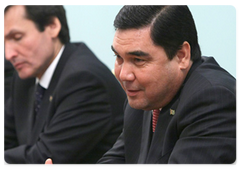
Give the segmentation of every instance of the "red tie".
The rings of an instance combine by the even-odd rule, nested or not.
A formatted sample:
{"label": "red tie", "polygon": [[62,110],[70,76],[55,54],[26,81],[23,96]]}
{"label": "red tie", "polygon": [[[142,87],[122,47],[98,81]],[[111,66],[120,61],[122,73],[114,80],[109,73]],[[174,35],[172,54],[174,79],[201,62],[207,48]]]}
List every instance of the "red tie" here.
{"label": "red tie", "polygon": [[160,110],[158,109],[154,110],[153,111],[153,115],[152,122],[152,126],[153,132],[155,132],[156,124],[157,126],[157,121],[159,116]]}

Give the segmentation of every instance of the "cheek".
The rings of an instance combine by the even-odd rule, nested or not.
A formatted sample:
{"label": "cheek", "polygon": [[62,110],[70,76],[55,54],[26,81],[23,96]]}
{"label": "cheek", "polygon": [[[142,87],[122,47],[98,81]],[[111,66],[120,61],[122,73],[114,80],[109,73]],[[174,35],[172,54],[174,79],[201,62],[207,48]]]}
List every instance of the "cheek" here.
{"label": "cheek", "polygon": [[162,72],[162,70],[160,71],[156,69],[152,73],[148,72],[148,74],[140,74],[138,80],[139,84],[145,89],[145,93],[146,97],[150,99],[151,100],[155,99],[156,95],[157,96],[162,94],[167,85],[166,80],[167,82],[168,76],[168,75]]}
{"label": "cheek", "polygon": [[30,61],[38,55],[39,51],[38,53],[39,45],[38,40],[37,40],[32,37],[27,37],[26,39],[19,44],[19,52],[21,55],[22,56]]}
{"label": "cheek", "polygon": [[35,43],[33,43],[30,50],[32,55],[32,59],[33,59],[36,65],[38,65],[38,66],[43,64],[43,62],[49,58],[50,60],[50,58],[53,54],[53,49],[52,51],[53,47],[52,44],[48,43],[50,42],[46,40],[48,39],[44,39],[42,38],[44,37],[39,37],[43,39],[40,39],[35,41]]}
{"label": "cheek", "polygon": [[40,32],[36,31],[32,34],[34,35],[28,36],[28,37],[26,41],[25,42],[26,46],[28,46],[30,52],[31,51],[32,53],[36,53],[34,55],[38,54],[39,53],[44,53],[44,51],[46,51],[49,47],[50,49],[49,42],[51,42],[51,40],[49,36],[44,32]]}

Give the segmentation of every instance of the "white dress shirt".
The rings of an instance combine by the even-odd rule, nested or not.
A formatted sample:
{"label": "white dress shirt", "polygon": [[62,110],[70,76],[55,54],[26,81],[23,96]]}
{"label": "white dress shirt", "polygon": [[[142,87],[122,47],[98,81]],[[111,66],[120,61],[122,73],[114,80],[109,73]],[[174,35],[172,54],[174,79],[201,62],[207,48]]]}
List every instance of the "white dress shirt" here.
{"label": "white dress shirt", "polygon": [[65,45],[63,45],[55,59],[53,61],[44,73],[42,77],[41,78],[41,79],[36,78],[36,85],[39,82],[42,87],[46,89],[47,89],[49,85],[52,78],[54,72],[61,56],[63,51],[65,47]]}

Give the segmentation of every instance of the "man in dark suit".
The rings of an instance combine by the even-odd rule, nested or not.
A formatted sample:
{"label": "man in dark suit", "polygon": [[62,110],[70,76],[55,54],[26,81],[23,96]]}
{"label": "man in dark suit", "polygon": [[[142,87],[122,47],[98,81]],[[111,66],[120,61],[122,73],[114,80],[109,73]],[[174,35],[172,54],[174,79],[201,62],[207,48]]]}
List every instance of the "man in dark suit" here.
{"label": "man in dark suit", "polygon": [[220,67],[212,57],[201,57],[201,52],[198,44],[196,28],[190,11],[187,6],[124,6],[115,18],[114,24],[116,31],[113,43],[112,48],[117,57],[115,64],[115,74],[127,94],[128,101],[125,105],[124,130],[112,148],[99,161],[99,163],[128,163],[130,164],[141,163],[233,163],[236,158],[236,80],[226,71]]}
{"label": "man in dark suit", "polygon": [[69,33],[64,8],[61,6],[8,6],[5,10],[4,36],[5,40],[5,51],[6,59],[12,63],[18,74],[14,75],[10,98],[5,109],[5,161],[8,163],[43,163],[48,158],[52,158],[55,163],[95,163],[106,151],[110,149],[122,131],[123,111],[123,106],[125,98],[125,94],[117,80],[107,67],[99,61],[86,45],[82,43],[75,44],[69,43]]}

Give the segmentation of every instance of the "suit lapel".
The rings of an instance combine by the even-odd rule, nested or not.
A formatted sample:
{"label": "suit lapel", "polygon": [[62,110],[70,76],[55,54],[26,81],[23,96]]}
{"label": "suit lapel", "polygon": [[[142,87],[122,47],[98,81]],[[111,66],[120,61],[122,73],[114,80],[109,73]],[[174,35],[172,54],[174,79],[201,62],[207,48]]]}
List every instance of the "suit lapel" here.
{"label": "suit lapel", "polygon": [[149,146],[151,141],[151,121],[152,115],[151,111],[145,111],[143,117],[142,134],[141,144],[140,153],[141,153],[138,160],[138,163],[143,163],[141,164],[145,163],[147,155],[149,150]]}
{"label": "suit lapel", "polygon": [[[33,125],[33,129],[31,134],[32,138],[31,143],[35,143],[38,139],[39,135],[43,129],[45,124],[48,117],[49,116],[53,116],[51,115],[55,113],[49,113],[48,110],[51,103],[52,99],[54,96],[54,91],[57,85],[59,79],[66,63],[70,56],[73,51],[75,51],[76,47],[74,45],[70,44],[66,44],[65,48],[61,57],[54,72],[53,76],[49,85],[48,89],[46,89],[41,105],[38,115],[36,119],[36,123]],[[31,119],[32,121],[30,122],[33,122],[33,117]]]}
{"label": "suit lapel", "polygon": [[158,118],[158,120],[155,132],[153,135],[149,150],[148,156],[146,162],[147,163],[156,163],[163,157],[165,153],[163,151],[164,147],[163,149],[165,138],[165,133],[167,130],[169,124],[176,111],[179,101],[178,97],[177,99],[176,97],[172,102],[162,109]]}
{"label": "suit lapel", "polygon": [[28,101],[26,102],[27,114],[28,112],[27,116],[28,114],[27,120],[28,118],[28,123],[27,127],[28,125],[27,134],[28,138],[27,139],[28,143],[30,142],[32,138],[31,135],[31,131],[33,127],[34,113],[34,102],[35,98],[34,100],[35,84],[35,78],[32,82],[32,84],[29,88],[28,92],[27,96],[28,94]]}
{"label": "suit lapel", "polygon": [[152,141],[150,147],[147,160],[148,163],[155,163],[162,155],[162,148],[164,140],[165,132],[170,121],[172,117],[169,113],[169,110],[164,110],[164,113],[162,110],[161,113],[159,116],[158,121],[155,132],[153,135]]}
{"label": "suit lapel", "polygon": [[44,126],[46,119],[46,117],[48,113],[48,110],[47,112],[50,103],[49,100],[48,101],[50,95],[49,94],[50,90],[49,92],[48,88],[45,92],[41,105],[41,106],[34,121],[34,117],[33,115],[32,122],[34,122],[31,137],[32,135],[31,139],[32,139],[30,143],[35,143],[37,140]]}
{"label": "suit lapel", "polygon": [[68,43],[70,44],[66,44],[65,48],[60,59],[54,72],[53,76],[49,85],[48,89],[50,93],[56,88],[58,81],[65,66],[65,65],[73,52],[75,51],[76,47],[75,45]]}
{"label": "suit lapel", "polygon": [[27,106],[29,115],[28,119],[30,123],[30,128],[31,130],[33,126],[34,116],[34,108],[35,94],[34,94],[36,89],[35,82],[34,85],[33,84],[31,88],[30,86],[28,97],[29,100],[28,104],[28,108]]}

